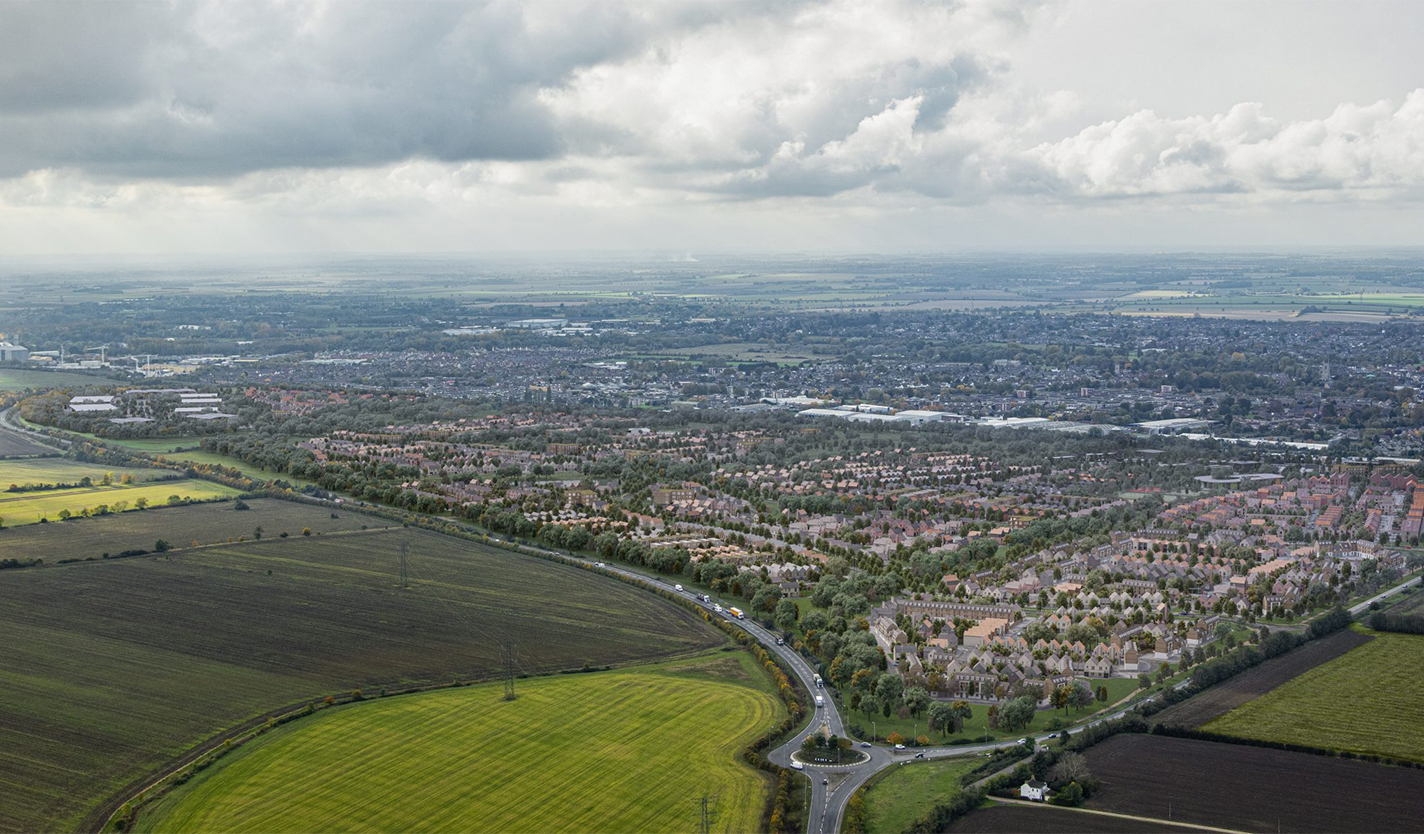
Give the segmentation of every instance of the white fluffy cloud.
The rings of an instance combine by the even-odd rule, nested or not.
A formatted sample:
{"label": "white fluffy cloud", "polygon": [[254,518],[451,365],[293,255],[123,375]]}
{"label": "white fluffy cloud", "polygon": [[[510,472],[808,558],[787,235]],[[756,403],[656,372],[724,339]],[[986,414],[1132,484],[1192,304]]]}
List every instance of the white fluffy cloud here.
{"label": "white fluffy cloud", "polygon": [[1165,119],[1147,110],[1087,128],[1077,134],[1027,151],[1025,157],[1041,165],[1062,194],[1085,197],[1136,197],[1180,194],[1241,193],[1276,199],[1341,191],[1357,197],[1418,196],[1424,183],[1424,89],[1416,89],[1399,104],[1383,101],[1368,105],[1343,104],[1325,118],[1285,123],[1270,118],[1260,103],[1242,103],[1220,116]]}
{"label": "white fluffy cloud", "polygon": [[427,229],[440,228],[439,248],[509,223],[566,228],[589,218],[621,235],[656,216],[660,224],[708,227],[711,245],[736,237],[735,215],[792,229],[817,222],[913,217],[924,229],[973,209],[1120,212],[1123,207],[1362,203],[1416,206],[1424,195],[1424,90],[1291,120],[1273,116],[1271,102],[1224,105],[1221,113],[1167,117],[1171,102],[1126,106],[1105,120],[1100,92],[1022,85],[1013,73],[1016,49],[1074,9],[1059,0],[789,0],[779,3],[483,0],[457,3],[197,2],[162,4],[0,3],[0,223],[22,231],[61,223],[162,228],[162,218],[210,215],[238,228],[261,229],[300,218],[339,239],[341,224],[379,217],[416,246]]}

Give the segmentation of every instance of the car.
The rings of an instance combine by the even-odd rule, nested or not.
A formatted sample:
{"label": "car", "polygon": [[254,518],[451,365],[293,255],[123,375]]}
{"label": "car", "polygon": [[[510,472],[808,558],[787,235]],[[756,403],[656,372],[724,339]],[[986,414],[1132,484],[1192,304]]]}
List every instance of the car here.
{"label": "car", "polygon": [[902,750],[906,749],[904,743],[898,743],[894,745],[894,750]]}
{"label": "car", "polygon": [[602,568],[606,565],[602,562],[596,562],[594,566]]}
{"label": "car", "polygon": [[674,587],[675,591],[679,592],[683,592],[684,590],[683,586],[680,584],[675,584]]}
{"label": "car", "polygon": [[824,785],[828,785],[828,778],[823,778],[822,783]]}
{"label": "car", "polygon": [[919,759],[924,759],[926,758],[926,754],[924,752],[920,752],[916,754],[914,758]]}
{"label": "car", "polygon": [[1036,741],[1031,738],[1028,737],[1020,739],[1020,743],[1031,747],[1036,746]]}
{"label": "car", "polygon": [[781,646],[785,645],[784,644],[784,639],[779,637],[778,637],[776,641],[776,645]]}
{"label": "car", "polygon": [[863,748],[868,748],[872,747],[871,743],[869,742],[862,742],[860,746]]}
{"label": "car", "polygon": [[804,770],[804,764],[798,761],[794,761],[790,764],[792,769],[800,770]]}

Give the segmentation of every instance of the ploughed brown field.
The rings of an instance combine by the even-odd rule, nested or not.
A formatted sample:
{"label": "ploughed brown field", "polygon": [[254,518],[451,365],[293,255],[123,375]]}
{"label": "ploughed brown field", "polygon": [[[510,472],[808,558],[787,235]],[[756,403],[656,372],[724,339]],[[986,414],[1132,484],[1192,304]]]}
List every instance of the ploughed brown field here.
{"label": "ploughed brown field", "polygon": [[1424,824],[1424,770],[1390,767],[1359,761],[1246,746],[1148,735],[1118,735],[1085,752],[1092,774],[1102,784],[1086,807],[1127,814],[1183,822],[1254,832],[1336,832],[1419,831]]}
{"label": "ploughed brown field", "polygon": [[1155,824],[1097,814],[1092,814],[1050,806],[1028,807],[1017,805],[995,805],[977,810],[958,820],[946,830],[955,834],[1075,834],[1163,834],[1169,832],[1188,832],[1196,830],[1177,826]]}
{"label": "ploughed brown field", "polygon": [[1284,655],[1270,660],[1209,688],[1204,692],[1154,715],[1149,721],[1166,725],[1196,728],[1275,688],[1317,666],[1334,659],[1370,640],[1369,636],[1347,629],[1324,638],[1313,641]]}

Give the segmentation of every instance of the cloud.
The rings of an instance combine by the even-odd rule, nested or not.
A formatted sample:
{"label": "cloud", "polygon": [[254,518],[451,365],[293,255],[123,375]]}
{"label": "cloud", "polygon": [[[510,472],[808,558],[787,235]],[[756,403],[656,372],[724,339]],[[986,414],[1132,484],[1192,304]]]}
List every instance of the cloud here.
{"label": "cloud", "polygon": [[1167,117],[1173,102],[1122,102],[1094,89],[1033,88],[1015,76],[1015,62],[1074,8],[1053,0],[781,0],[777,2],[561,0],[394,3],[335,0],[202,0],[128,4],[123,2],[0,2],[0,222],[61,226],[84,214],[92,228],[123,223],[161,230],[188,214],[256,232],[322,227],[322,241],[340,238],[340,225],[416,240],[438,226],[445,241],[512,234],[516,221],[563,241],[583,222],[611,237],[636,237],[650,218],[676,234],[680,224],[734,237],[737,217],[774,239],[773,226],[806,230],[832,222],[896,230],[891,218],[912,217],[917,229],[995,209],[1012,228],[1025,205],[1056,222],[1072,211],[1125,212],[1151,207],[1364,203],[1415,207],[1424,195],[1424,88],[1392,100],[1288,112],[1230,94],[1202,115]]}
{"label": "cloud", "polygon": [[1293,199],[1345,191],[1359,197],[1419,196],[1424,185],[1424,89],[1416,89],[1398,107],[1385,100],[1368,105],[1342,104],[1326,118],[1283,123],[1270,118],[1260,103],[1242,103],[1217,116],[1167,119],[1145,110],[1120,119],[1095,125],[1057,142],[1041,144],[1023,154],[1025,161],[1036,163],[1056,194],[1069,197],[1112,198],[1221,193],[1248,194],[1262,198]]}
{"label": "cloud", "polygon": [[103,175],[142,177],[214,177],[272,168],[373,165],[419,157],[443,160],[548,158],[560,155],[568,140],[539,99],[540,91],[563,83],[581,66],[614,60],[643,47],[655,24],[629,7],[570,2],[524,5],[513,2],[452,3],[244,2],[226,3],[5,3],[0,9],[0,176],[49,167],[72,167]]}

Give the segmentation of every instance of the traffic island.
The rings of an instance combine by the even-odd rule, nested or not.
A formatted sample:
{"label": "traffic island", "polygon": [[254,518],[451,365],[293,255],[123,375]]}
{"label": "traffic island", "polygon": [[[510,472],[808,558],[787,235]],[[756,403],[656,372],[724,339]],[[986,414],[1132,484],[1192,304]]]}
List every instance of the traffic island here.
{"label": "traffic island", "polygon": [[791,760],[812,767],[854,767],[869,761],[870,757],[866,754],[858,750],[850,749],[833,750],[820,748],[795,750],[791,753]]}

